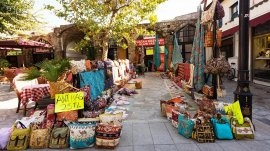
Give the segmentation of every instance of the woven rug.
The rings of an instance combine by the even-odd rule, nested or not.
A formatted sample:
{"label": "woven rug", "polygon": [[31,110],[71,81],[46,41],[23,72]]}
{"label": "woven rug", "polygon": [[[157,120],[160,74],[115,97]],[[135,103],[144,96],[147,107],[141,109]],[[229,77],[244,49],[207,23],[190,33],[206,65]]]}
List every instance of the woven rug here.
{"label": "woven rug", "polygon": [[[169,79],[164,79],[164,83],[168,91],[168,94],[164,94],[163,96],[164,98],[168,98],[170,99],[172,98],[181,96],[184,100],[184,101],[188,103],[188,112],[190,112],[191,116],[192,114],[193,116],[198,109],[198,105],[195,102],[191,97],[190,95],[186,94],[184,90],[178,86],[172,81]],[[169,99],[165,99],[163,100],[167,100]]]}

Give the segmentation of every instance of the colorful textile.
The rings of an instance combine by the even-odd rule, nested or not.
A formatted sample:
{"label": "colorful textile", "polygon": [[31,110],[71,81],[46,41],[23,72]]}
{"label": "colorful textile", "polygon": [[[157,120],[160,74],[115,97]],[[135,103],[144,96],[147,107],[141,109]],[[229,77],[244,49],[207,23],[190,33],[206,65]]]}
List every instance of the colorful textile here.
{"label": "colorful textile", "polygon": [[94,71],[78,73],[80,74],[80,85],[81,87],[85,86],[90,85],[90,88],[91,100],[95,100],[97,97],[101,95],[102,91],[104,91],[105,85],[105,77],[104,70],[96,70]]}
{"label": "colorful textile", "polygon": [[161,63],[160,60],[160,49],[158,40],[158,36],[156,33],[156,37],[154,49],[154,65],[157,67],[159,67]]}
{"label": "colorful textile", "polygon": [[174,66],[174,70],[178,69],[177,68],[177,64],[179,63],[183,63],[182,51],[178,44],[176,34],[174,34],[174,47],[172,57],[172,62]]}
{"label": "colorful textile", "polygon": [[194,75],[193,79],[194,79],[193,83],[196,90],[198,91],[202,90],[203,87],[205,83],[204,76],[205,61],[205,57],[204,38],[204,27],[200,24],[201,8],[199,8],[199,14],[200,14],[197,21],[196,26],[195,34],[193,44],[191,57],[190,61],[194,66]]}

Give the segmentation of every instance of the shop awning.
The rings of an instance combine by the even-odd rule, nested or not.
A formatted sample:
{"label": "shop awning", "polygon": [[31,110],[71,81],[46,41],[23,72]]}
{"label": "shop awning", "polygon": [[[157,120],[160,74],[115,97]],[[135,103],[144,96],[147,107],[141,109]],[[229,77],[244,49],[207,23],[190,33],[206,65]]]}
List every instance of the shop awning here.
{"label": "shop awning", "polygon": [[249,21],[251,27],[255,27],[260,24],[264,24],[266,22],[270,20],[270,12],[269,12],[265,14],[255,18]]}
{"label": "shop awning", "polygon": [[53,47],[51,45],[40,42],[35,41],[31,40],[19,39],[15,39],[17,40],[0,40],[0,47],[15,48],[36,48],[38,47],[49,48]]}
{"label": "shop awning", "polygon": [[[270,12],[269,12],[265,14],[255,18],[249,21],[249,23],[251,27],[255,27],[259,25],[259,24],[263,24],[268,21],[270,21]],[[235,26],[235,27],[229,29],[225,31],[223,31],[223,33],[222,37],[226,37],[233,34],[239,30],[239,26]]]}
{"label": "shop awning", "polygon": [[239,30],[239,26],[236,26],[234,27],[222,32],[222,37],[226,37],[231,35],[238,31]]}

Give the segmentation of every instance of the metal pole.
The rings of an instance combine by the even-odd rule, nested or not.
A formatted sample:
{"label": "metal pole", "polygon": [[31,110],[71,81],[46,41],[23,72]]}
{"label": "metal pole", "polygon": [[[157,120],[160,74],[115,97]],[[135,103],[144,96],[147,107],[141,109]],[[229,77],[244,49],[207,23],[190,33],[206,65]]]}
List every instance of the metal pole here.
{"label": "metal pole", "polygon": [[[216,19],[216,13],[214,13],[213,29],[213,44],[214,44],[212,48],[213,56],[215,58],[219,57],[218,56],[217,52],[216,37],[216,28],[217,24]],[[216,74],[212,74],[212,85],[214,89],[213,98],[213,99],[217,99],[217,76]]]}
{"label": "metal pole", "polygon": [[250,92],[249,83],[249,65],[248,67],[249,61],[249,10],[250,0],[239,0],[240,4],[239,5],[239,46],[238,67],[238,76],[237,87],[234,93],[235,97],[234,99],[235,101],[239,100],[241,108],[242,113],[244,117],[249,117],[252,121],[252,93]]}

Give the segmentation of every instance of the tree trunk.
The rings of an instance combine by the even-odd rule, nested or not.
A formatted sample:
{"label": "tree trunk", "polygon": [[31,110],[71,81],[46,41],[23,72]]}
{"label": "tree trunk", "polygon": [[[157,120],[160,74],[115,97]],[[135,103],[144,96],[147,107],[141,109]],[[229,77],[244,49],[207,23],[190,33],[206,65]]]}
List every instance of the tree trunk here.
{"label": "tree trunk", "polygon": [[102,59],[103,61],[107,60],[108,52],[108,42],[107,41],[103,41],[102,48],[103,50],[102,55]]}

